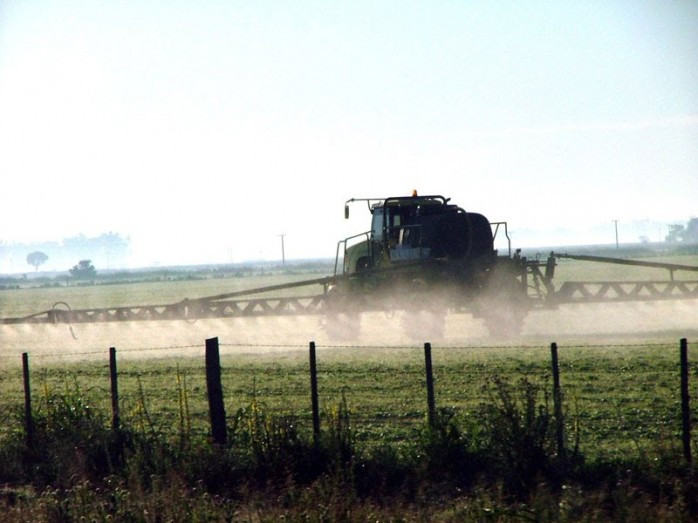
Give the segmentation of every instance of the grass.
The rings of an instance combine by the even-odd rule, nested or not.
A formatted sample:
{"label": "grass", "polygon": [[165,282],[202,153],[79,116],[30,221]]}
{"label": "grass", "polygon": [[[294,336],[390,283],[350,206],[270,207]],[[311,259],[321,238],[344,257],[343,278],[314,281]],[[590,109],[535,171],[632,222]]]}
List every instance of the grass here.
{"label": "grass", "polygon": [[32,366],[38,454],[24,450],[21,421],[21,374],[16,367],[0,372],[0,414],[7,421],[0,436],[0,483],[5,483],[0,500],[11,520],[133,519],[145,522],[144,512],[158,514],[156,518],[271,521],[277,519],[348,520],[385,519],[458,521],[464,519],[508,520],[519,517],[540,520],[675,519],[697,514],[691,500],[697,486],[680,461],[677,346],[560,347],[569,457],[561,461],[554,442],[548,347],[469,349],[433,348],[438,415],[434,428],[427,427],[422,352],[420,348],[318,349],[318,361],[323,433],[318,447],[312,443],[307,352],[267,355],[236,354],[223,357],[223,376],[230,444],[220,451],[209,444],[202,357],[119,362],[123,431],[110,431],[107,362]]}
{"label": "grass", "polygon": [[[655,452],[657,440],[675,441],[680,428],[678,356],[678,343],[638,346],[560,347],[561,380],[564,389],[568,433],[579,438],[580,447],[588,457],[618,457],[626,453]],[[423,351],[418,345],[412,348],[360,348],[344,349],[318,348],[319,391],[322,406],[335,405],[344,398],[352,414],[357,440],[373,448],[385,443],[401,445],[413,429],[425,420],[426,400]],[[481,404],[495,378],[516,382],[524,378],[550,392],[551,388],[549,347],[447,348],[434,347],[433,354],[437,406],[450,409],[459,422],[466,422]],[[178,358],[119,362],[119,388],[124,416],[146,406],[156,430],[173,435],[179,427],[179,390],[185,381],[191,427],[202,435],[209,429],[203,358]],[[295,416],[303,426],[310,427],[310,399],[307,351],[266,354],[229,354],[222,357],[224,391],[228,416],[254,400],[275,416]],[[107,352],[101,362],[68,364],[32,363],[32,373],[35,401],[41,402],[45,391],[81,390],[99,410],[110,410]],[[0,412],[6,413],[23,402],[21,368],[13,367],[0,371]]]}

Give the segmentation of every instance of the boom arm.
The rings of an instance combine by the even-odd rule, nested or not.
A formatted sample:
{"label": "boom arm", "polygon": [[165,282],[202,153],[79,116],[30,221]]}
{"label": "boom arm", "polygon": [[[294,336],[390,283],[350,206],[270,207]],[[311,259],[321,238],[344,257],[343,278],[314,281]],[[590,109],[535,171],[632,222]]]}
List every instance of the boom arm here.
{"label": "boom arm", "polygon": [[682,270],[689,271],[698,272],[698,266],[691,266],[679,264],[675,264],[655,262],[650,262],[635,260],[585,255],[576,255],[553,253],[556,258],[562,258],[596,262],[609,263],[623,265],[637,266],[666,269],[670,271],[672,282],[674,278],[673,275],[674,271]]}

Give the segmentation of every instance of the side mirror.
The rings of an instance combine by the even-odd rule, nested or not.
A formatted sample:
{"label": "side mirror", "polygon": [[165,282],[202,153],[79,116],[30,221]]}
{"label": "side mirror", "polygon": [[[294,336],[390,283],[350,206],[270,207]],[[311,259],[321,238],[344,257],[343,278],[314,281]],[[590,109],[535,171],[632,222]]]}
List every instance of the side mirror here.
{"label": "side mirror", "polygon": [[344,213],[345,219],[348,219],[349,217],[349,206],[347,205],[345,205]]}

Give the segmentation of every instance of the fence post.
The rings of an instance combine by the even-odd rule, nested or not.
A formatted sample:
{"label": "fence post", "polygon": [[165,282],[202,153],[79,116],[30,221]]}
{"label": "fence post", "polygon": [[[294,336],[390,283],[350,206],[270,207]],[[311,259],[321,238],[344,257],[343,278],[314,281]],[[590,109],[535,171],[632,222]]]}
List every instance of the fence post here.
{"label": "fence post", "polygon": [[565,458],[564,433],[564,422],[562,410],[562,398],[560,382],[560,377],[558,357],[558,349],[557,345],[554,341],[551,345],[552,371],[553,379],[553,392],[554,414],[556,422],[556,438],[558,454],[560,458]]}
{"label": "fence post", "polygon": [[309,358],[310,372],[311,394],[312,417],[313,429],[313,433],[315,442],[317,444],[320,432],[319,403],[317,381],[316,350],[315,342],[311,341],[309,344]]}
{"label": "fence post", "polygon": [[688,379],[688,349],[687,338],[680,339],[680,362],[681,384],[682,421],[682,432],[684,456],[687,463],[691,464],[692,460],[691,451],[691,432],[689,384]]}
{"label": "fence post", "polygon": [[109,352],[110,379],[111,389],[112,422],[112,430],[118,430],[120,425],[119,403],[117,376],[116,347],[110,347]]}
{"label": "fence post", "polygon": [[26,443],[27,447],[31,449],[34,447],[34,427],[31,400],[30,379],[29,368],[28,353],[22,353],[23,375],[25,406],[25,417]]}
{"label": "fence post", "polygon": [[424,345],[425,365],[427,393],[428,417],[428,422],[430,427],[434,427],[435,421],[435,402],[434,391],[433,374],[431,352],[431,344],[427,342]]}
{"label": "fence post", "polygon": [[206,348],[205,357],[207,390],[210,416],[212,440],[216,444],[225,445],[227,441],[227,434],[221,377],[220,359],[218,337],[206,339]]}

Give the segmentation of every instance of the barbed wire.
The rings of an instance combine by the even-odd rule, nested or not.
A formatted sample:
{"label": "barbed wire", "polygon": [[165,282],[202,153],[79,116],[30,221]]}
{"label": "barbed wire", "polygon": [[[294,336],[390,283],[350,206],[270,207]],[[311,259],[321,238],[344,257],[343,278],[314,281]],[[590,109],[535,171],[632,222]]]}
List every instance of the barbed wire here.
{"label": "barbed wire", "polygon": [[[26,351],[32,358],[41,359],[49,359],[53,358],[58,359],[65,357],[97,355],[109,355],[109,349],[101,349],[91,348],[84,351],[78,351],[56,354],[45,354],[40,352],[34,353],[30,351]],[[190,349],[203,349],[204,347],[200,345],[174,345],[172,346],[146,347],[132,348],[117,349],[117,353],[130,353],[173,350]],[[42,351],[54,350],[53,348],[49,349],[45,348],[39,348],[35,351]],[[0,359],[10,359],[10,356],[2,355]]]}
{"label": "barbed wire", "polygon": [[607,344],[558,344],[558,349],[585,348],[649,348],[668,347],[672,347],[677,344],[670,342],[639,343],[629,343]]}
{"label": "barbed wire", "polygon": [[[677,342],[668,342],[636,343],[556,343],[558,350],[581,349],[635,349],[642,348],[649,349],[665,347],[676,347]],[[510,344],[488,345],[479,344],[475,345],[449,345],[431,344],[432,351],[438,353],[446,351],[503,350],[544,350],[550,348],[551,344],[536,344],[524,345]],[[108,354],[108,349],[89,347],[85,350],[69,352],[46,354],[56,348],[38,347],[26,351],[32,358],[41,360],[103,355]],[[316,349],[379,350],[422,350],[425,344],[403,345],[377,344],[373,345],[365,344],[316,344]],[[117,353],[137,353],[197,349],[205,349],[203,344],[190,344],[188,345],[171,345],[123,348],[117,348]],[[219,343],[219,347],[252,348],[278,348],[299,350],[308,348],[309,344],[233,343]],[[2,354],[0,360],[7,360],[17,357]]]}
{"label": "barbed wire", "polygon": [[219,343],[219,347],[244,347],[279,348],[300,348],[307,349],[309,344],[279,344],[257,343],[231,343]]}

